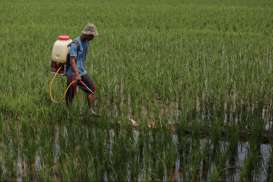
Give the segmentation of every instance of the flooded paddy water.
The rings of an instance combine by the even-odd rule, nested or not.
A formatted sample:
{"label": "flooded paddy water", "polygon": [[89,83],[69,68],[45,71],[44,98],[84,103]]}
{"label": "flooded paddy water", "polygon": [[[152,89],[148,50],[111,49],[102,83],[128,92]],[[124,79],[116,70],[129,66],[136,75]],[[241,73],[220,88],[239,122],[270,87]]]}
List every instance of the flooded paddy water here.
{"label": "flooded paddy water", "polygon": [[202,132],[192,129],[192,132],[182,126],[178,125],[171,127],[158,127],[153,128],[145,127],[133,127],[130,125],[121,125],[117,123],[111,123],[97,118],[90,122],[84,122],[80,124],[66,123],[60,123],[50,126],[45,124],[43,128],[27,127],[22,125],[15,129],[10,127],[10,124],[2,125],[5,130],[1,143],[1,175],[3,179],[20,181],[31,180],[46,180],[67,181],[71,180],[114,181],[268,181],[272,180],[272,145],[269,143],[263,143],[250,136],[247,140],[241,138],[239,133],[227,134],[224,136],[213,136],[216,134],[208,134],[205,136]]}

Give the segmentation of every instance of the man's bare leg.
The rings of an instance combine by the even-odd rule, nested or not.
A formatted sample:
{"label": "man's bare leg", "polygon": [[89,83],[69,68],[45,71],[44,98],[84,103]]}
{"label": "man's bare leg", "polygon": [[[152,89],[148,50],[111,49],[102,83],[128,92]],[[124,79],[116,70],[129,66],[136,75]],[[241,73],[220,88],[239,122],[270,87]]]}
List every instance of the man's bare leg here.
{"label": "man's bare leg", "polygon": [[95,97],[93,94],[89,94],[87,97],[88,104],[89,108],[89,112],[93,114],[95,114],[93,109],[93,105],[96,98]]}

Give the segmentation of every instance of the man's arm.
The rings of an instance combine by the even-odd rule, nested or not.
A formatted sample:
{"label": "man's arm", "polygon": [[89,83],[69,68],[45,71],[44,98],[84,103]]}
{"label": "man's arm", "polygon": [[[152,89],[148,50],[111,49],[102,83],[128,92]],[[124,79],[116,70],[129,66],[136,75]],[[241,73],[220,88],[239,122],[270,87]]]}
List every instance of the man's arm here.
{"label": "man's arm", "polygon": [[75,79],[77,80],[81,80],[80,73],[77,67],[76,60],[77,59],[73,56],[72,58],[71,56],[71,63],[70,61],[71,67],[72,69],[75,74]]}

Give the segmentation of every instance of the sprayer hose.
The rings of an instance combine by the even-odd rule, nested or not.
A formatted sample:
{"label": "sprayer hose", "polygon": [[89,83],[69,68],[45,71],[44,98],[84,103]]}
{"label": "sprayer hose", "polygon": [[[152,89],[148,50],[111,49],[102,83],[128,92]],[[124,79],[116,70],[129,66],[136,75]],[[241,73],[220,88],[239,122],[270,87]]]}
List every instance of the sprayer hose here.
{"label": "sprayer hose", "polygon": [[63,101],[64,100],[67,93],[72,84],[73,84],[77,81],[75,80],[73,80],[66,88],[64,92],[62,97],[58,100],[53,97],[52,90],[52,86],[54,81],[58,74],[61,69],[61,66],[56,72],[53,77],[49,82],[48,88],[49,90],[49,94],[50,98],[53,103],[59,103]]}

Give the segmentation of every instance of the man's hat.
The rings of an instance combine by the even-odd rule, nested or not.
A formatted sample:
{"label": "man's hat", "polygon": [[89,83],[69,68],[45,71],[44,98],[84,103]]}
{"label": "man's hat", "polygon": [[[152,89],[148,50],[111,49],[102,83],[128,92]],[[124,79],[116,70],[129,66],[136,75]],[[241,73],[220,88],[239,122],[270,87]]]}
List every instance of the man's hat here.
{"label": "man's hat", "polygon": [[95,25],[91,23],[88,23],[84,28],[81,33],[85,35],[89,35],[98,36],[98,33]]}

